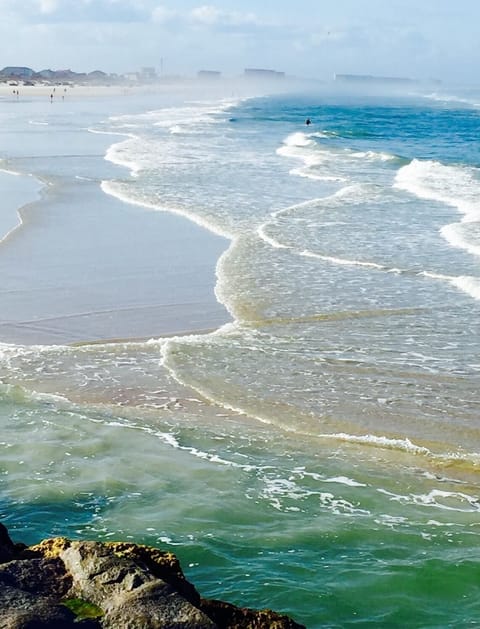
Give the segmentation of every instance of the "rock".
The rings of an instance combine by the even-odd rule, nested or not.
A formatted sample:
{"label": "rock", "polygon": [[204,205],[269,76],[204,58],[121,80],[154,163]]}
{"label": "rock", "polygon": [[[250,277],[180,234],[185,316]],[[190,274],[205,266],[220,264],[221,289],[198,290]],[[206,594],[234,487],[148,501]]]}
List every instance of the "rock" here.
{"label": "rock", "polygon": [[59,600],[66,596],[72,587],[72,580],[69,574],[66,573],[64,563],[59,559],[26,559],[22,560],[11,561],[0,566],[0,588],[7,586],[15,588],[38,596],[53,597]]}
{"label": "rock", "polygon": [[0,549],[2,560],[0,564],[0,627],[7,629],[77,628],[134,629],[305,629],[289,618],[268,610],[258,611],[242,608],[220,601],[203,599],[192,584],[186,580],[178,560],[173,553],[141,545],[119,542],[72,541],[65,538],[50,539],[30,547],[12,543],[4,526],[0,525]]}
{"label": "rock", "polygon": [[56,603],[47,598],[40,598],[35,595],[10,586],[1,586],[0,591],[0,628],[5,629],[51,629],[79,629],[79,625],[75,623],[75,615],[62,605]]}
{"label": "rock", "polygon": [[117,598],[115,604],[110,606],[103,621],[102,628],[115,629],[119,627],[123,629],[136,629],[143,627],[150,629],[158,629],[178,627],[184,629],[217,629],[217,625],[202,611],[190,603],[170,586],[162,581],[158,580],[141,586]]}
{"label": "rock", "polygon": [[159,549],[131,543],[119,542],[107,542],[106,545],[117,557],[129,558],[136,562],[144,564],[153,575],[167,582],[194,604],[198,605],[200,601],[200,596],[194,586],[186,580],[177,557],[171,551],[163,551]]}
{"label": "rock", "polygon": [[15,546],[8,534],[6,527],[0,523],[0,564],[11,560],[14,556],[15,550]]}
{"label": "rock", "polygon": [[216,623],[218,627],[234,629],[305,629],[304,626],[295,622],[286,615],[282,615],[270,610],[262,610],[258,611],[247,608],[240,608],[228,603],[222,601],[202,599],[201,606],[202,610]]}
{"label": "rock", "polygon": [[[72,542],[68,548],[60,552],[60,556],[73,582],[72,591],[74,595],[94,603],[104,610],[105,616],[101,626],[113,628],[120,627],[127,629],[142,626],[155,627],[173,626],[214,628],[214,623],[172,586],[155,576],[141,559],[142,553],[138,551],[136,560],[132,559],[136,552],[132,544],[128,549],[124,548],[120,557],[116,553],[120,546],[89,542]],[[146,555],[147,548],[143,548],[143,555]],[[175,577],[179,579],[177,566]]]}

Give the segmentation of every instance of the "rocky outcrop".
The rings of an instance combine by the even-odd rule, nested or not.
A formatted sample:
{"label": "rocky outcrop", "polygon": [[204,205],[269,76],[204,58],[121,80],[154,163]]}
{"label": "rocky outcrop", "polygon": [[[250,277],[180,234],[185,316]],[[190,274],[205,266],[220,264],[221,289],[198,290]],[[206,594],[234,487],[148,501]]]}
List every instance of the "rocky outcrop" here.
{"label": "rocky outcrop", "polygon": [[302,625],[296,623],[287,617],[268,610],[259,611],[237,607],[228,603],[202,598],[193,585],[186,580],[177,558],[170,552],[131,543],[115,542],[72,541],[65,538],[49,539],[30,547],[12,542],[5,527],[0,524],[0,627],[7,629],[80,628],[128,629],[302,629]]}

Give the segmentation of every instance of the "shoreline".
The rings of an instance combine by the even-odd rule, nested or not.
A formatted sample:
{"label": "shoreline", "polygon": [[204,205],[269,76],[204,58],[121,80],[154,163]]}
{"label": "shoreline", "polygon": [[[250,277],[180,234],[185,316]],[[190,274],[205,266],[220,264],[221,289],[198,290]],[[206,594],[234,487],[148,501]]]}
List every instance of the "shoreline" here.
{"label": "shoreline", "polygon": [[177,91],[191,89],[191,83],[173,82],[131,85],[71,84],[44,84],[38,83],[30,85],[0,83],[0,101],[5,100],[12,102],[20,101],[24,98],[39,99],[49,99],[52,93],[54,97],[53,100],[61,100],[62,94],[66,99],[79,98],[104,98],[130,96],[161,93],[172,90],[172,86]]}
{"label": "shoreline", "polygon": [[[26,207],[40,198],[42,189],[44,184],[37,178],[28,174],[16,172],[2,166],[2,161],[0,158],[0,180],[3,194],[7,193],[10,197],[12,205],[8,207],[6,211],[3,206],[0,215],[0,246],[17,230],[22,228],[23,224],[22,210]],[[15,183],[15,178],[18,178],[17,185],[10,185]],[[25,187],[32,188],[26,191]]]}
{"label": "shoreline", "polygon": [[170,97],[175,95],[177,104],[181,104],[192,97],[196,99],[212,98],[216,99],[227,98],[233,94],[242,98],[262,96],[269,94],[287,92],[298,87],[296,83],[287,82],[281,85],[275,84],[269,84],[266,90],[263,83],[258,83],[246,80],[242,77],[235,78],[225,78],[219,81],[203,81],[197,78],[179,78],[165,79],[150,83],[115,84],[87,83],[70,84],[62,83],[51,84],[37,83],[32,85],[0,83],[0,104],[19,102],[30,100],[34,101],[47,100],[53,95],[52,103],[61,101],[63,95],[65,101],[96,99],[100,101],[111,98],[126,98],[153,95]]}
{"label": "shoreline", "polygon": [[177,337],[196,336],[212,334],[218,330],[218,326],[209,328],[192,330],[186,330],[166,333],[155,336],[128,337],[122,338],[115,338],[101,339],[90,341],[86,340],[69,343],[68,346],[73,347],[79,347],[99,345],[133,344],[142,343],[146,343],[151,340],[168,339],[172,339]]}
{"label": "shoreline", "polygon": [[[4,175],[18,178],[17,193],[21,190],[23,177],[32,177],[38,184],[37,195],[14,209],[19,219],[0,241],[0,271],[4,277],[2,317],[0,321],[0,343],[60,345],[106,343],[111,339],[145,339],[184,335],[201,330],[212,331],[231,321],[228,313],[215,296],[216,264],[230,242],[187,217],[173,212],[150,209],[104,193],[101,182],[121,177],[122,168],[105,160],[105,156],[112,143],[108,135],[82,132],[79,151],[70,146],[66,156],[54,152],[61,132],[50,129],[58,114],[53,113],[48,125],[35,127],[35,133],[30,129],[26,117],[22,128],[26,138],[37,144],[39,134],[52,149],[38,158],[29,156],[28,146],[15,147],[1,157],[11,170]],[[94,120],[103,118],[106,101],[99,98]],[[10,116],[15,116],[16,103],[3,102]],[[87,176],[79,177],[78,159]],[[180,106],[185,96],[180,94],[178,98]],[[109,96],[113,96],[111,88],[105,88]],[[90,146],[101,146],[96,150],[88,150]],[[32,116],[30,103],[27,116]],[[87,92],[93,96],[97,88]],[[33,275],[40,273],[40,282]]]}

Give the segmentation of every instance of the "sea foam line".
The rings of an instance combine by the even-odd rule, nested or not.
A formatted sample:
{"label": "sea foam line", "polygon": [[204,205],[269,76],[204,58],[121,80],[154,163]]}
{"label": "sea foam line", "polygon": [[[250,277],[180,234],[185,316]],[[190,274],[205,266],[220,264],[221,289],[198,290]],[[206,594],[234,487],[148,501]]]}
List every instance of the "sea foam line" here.
{"label": "sea foam line", "polygon": [[339,265],[350,266],[356,266],[376,269],[393,273],[401,274],[403,271],[397,268],[390,268],[380,264],[372,262],[347,259],[315,253],[307,250],[299,251],[292,246],[283,244],[266,233],[266,229],[269,223],[265,223],[256,230],[259,237],[273,248],[289,250],[294,254],[303,257],[314,258]]}
{"label": "sea foam line", "polygon": [[[267,232],[267,227],[273,223],[268,221],[256,228],[258,237],[273,248],[287,250],[295,255],[324,261],[343,266],[349,266],[362,267],[400,275],[412,275],[447,282],[463,292],[468,294],[475,299],[480,299],[480,278],[475,276],[453,276],[425,270],[421,271],[391,267],[374,262],[342,258],[305,250],[300,251],[293,246],[282,243]],[[287,215],[300,209],[315,206],[322,202],[327,203],[348,197],[351,192],[363,187],[355,185],[342,188],[333,194],[322,198],[317,198],[295,205],[272,212],[270,216],[274,220],[279,217]],[[470,246],[461,241],[456,246],[466,249],[480,256],[480,247]],[[455,227],[449,225],[442,228],[442,232]],[[452,241],[453,237],[447,239]]]}
{"label": "sea foam line", "polygon": [[319,259],[339,265],[352,266],[357,266],[377,269],[378,270],[384,270],[388,272],[401,273],[400,269],[394,268],[389,268],[379,264],[378,263],[361,261],[335,257],[322,254],[317,254],[306,250],[298,252],[298,256],[299,255],[303,257],[315,258]]}
{"label": "sea foam line", "polygon": [[468,463],[476,466],[480,466],[480,453],[476,452],[434,452],[427,447],[418,445],[414,443],[408,438],[394,438],[369,434],[361,435],[354,435],[346,433],[327,433],[319,435],[320,438],[341,441],[348,443],[358,444],[405,452],[409,454],[424,456],[438,463],[449,465],[457,463]]}
{"label": "sea foam line", "polygon": [[452,165],[445,165],[438,161],[413,159],[409,164],[402,167],[396,174],[394,188],[405,190],[423,199],[438,201],[455,208],[464,215],[463,220],[468,222],[480,220],[480,205],[479,201],[480,183],[478,178],[480,171],[471,167],[463,167]]}
{"label": "sea foam line", "polygon": [[48,184],[46,182],[30,173],[24,173],[3,167],[0,167],[0,172],[11,176],[18,177],[34,178],[41,186],[33,198],[15,209],[17,220],[17,224],[15,225],[4,234],[0,236],[0,245],[5,242],[17,231],[24,226],[25,222],[22,215],[22,209],[39,199],[41,190]]}
{"label": "sea foam line", "polygon": [[[121,183],[110,180],[103,180],[100,185],[103,192],[120,200],[125,203],[161,212],[167,212],[187,219],[212,233],[229,240],[230,244],[225,253],[221,255],[217,261],[215,272],[217,280],[214,291],[217,301],[225,306],[226,310],[235,318],[227,303],[222,297],[218,279],[221,273],[222,263],[224,256],[237,243],[237,236],[209,220],[185,209],[136,199],[121,190]],[[140,136],[133,133],[126,133],[127,139],[120,143],[113,144],[107,151],[105,158],[113,163],[129,169],[132,177],[138,177],[142,169],[140,165],[126,159],[122,160],[118,154],[118,148],[131,142],[140,140]],[[230,109],[240,102],[249,100],[249,97],[223,103],[216,113],[221,113]]]}
{"label": "sea foam line", "polygon": [[442,510],[462,512],[480,512],[480,504],[479,499],[475,496],[471,496],[462,492],[454,492],[435,489],[425,494],[416,494],[412,493],[407,495],[396,494],[392,492],[382,489],[377,489],[378,492],[388,496],[390,500],[398,502],[402,504],[411,504],[428,507],[434,507]]}
{"label": "sea foam line", "polygon": [[[119,184],[115,181],[109,180],[102,180],[101,187],[104,193],[117,198],[125,203],[158,211],[167,212],[181,216],[189,220],[215,234],[233,241],[235,239],[235,235],[208,220],[182,208],[158,204],[132,198],[118,189]],[[140,165],[131,160],[121,158],[118,154],[119,148],[130,143],[132,140],[137,141],[141,140],[140,136],[134,133],[122,133],[118,135],[124,135],[127,139],[122,142],[112,144],[107,151],[104,159],[123,167],[128,168],[131,176],[137,178],[142,169]],[[230,99],[223,99],[214,114],[224,113],[241,102],[249,100],[249,96],[244,98]],[[148,112],[143,116],[155,116],[166,110],[159,110],[157,111]],[[125,116],[113,117],[110,120],[117,121],[126,118],[131,118],[130,114]],[[172,111],[176,111],[178,116],[178,108],[171,108]],[[212,101],[207,103],[211,105]]]}
{"label": "sea foam line", "polygon": [[295,132],[284,139],[282,145],[275,151],[278,155],[299,160],[303,163],[303,167],[292,169],[289,174],[316,180],[335,182],[346,182],[350,179],[341,173],[322,173],[312,169],[316,166],[329,165],[333,155],[336,160],[343,158],[346,166],[348,160],[366,160],[370,162],[380,161],[384,163],[401,159],[397,156],[386,152],[364,151],[356,151],[352,149],[331,149],[315,142],[313,138],[328,138],[327,132],[307,134],[302,132]]}
{"label": "sea foam line", "polygon": [[[102,190],[106,193],[117,197],[127,203],[144,207],[159,211],[166,211],[183,216],[219,235],[229,238],[232,242],[231,247],[236,242],[236,238],[231,234],[219,229],[208,221],[201,219],[196,215],[181,209],[169,207],[163,207],[159,205],[133,199],[115,188],[115,182],[107,181],[102,181]],[[196,391],[205,399],[221,407],[241,415],[247,415],[263,423],[272,424],[271,420],[251,413],[242,408],[231,405],[224,401],[217,399],[207,391],[198,386],[184,381],[174,367],[168,364],[168,350],[176,337],[165,342],[161,347],[161,363],[176,381]],[[393,447],[394,443],[409,451],[413,450],[417,454],[429,454],[428,449],[416,446],[407,440],[391,440],[387,441],[381,437],[373,438],[367,435],[362,442],[383,447]],[[381,264],[365,262],[360,262],[360,266],[367,266],[384,270]],[[298,432],[295,428],[283,426],[282,428],[291,432]],[[355,261],[342,261],[347,264],[359,264]],[[309,252],[302,251],[299,255],[305,255]],[[270,245],[275,246],[274,242],[271,238]],[[137,138],[134,134],[129,134],[130,137]],[[278,247],[286,247],[278,242]],[[181,337],[182,342],[185,342],[185,337]],[[347,435],[342,438],[347,441]],[[362,439],[357,437],[351,437],[355,439]],[[264,230],[262,235],[266,236]]]}
{"label": "sea foam line", "polygon": [[351,443],[357,443],[408,452],[410,454],[431,456],[432,452],[426,447],[416,445],[407,438],[402,439],[394,438],[390,438],[383,436],[378,436],[369,434],[365,435],[353,435],[346,433],[334,433],[330,434],[322,434],[319,436],[325,439],[330,439],[348,442]]}
{"label": "sea foam line", "polygon": [[166,212],[187,218],[192,222],[213,233],[229,240],[235,240],[234,235],[227,231],[218,227],[206,219],[186,210],[165,205],[164,206],[146,201],[134,199],[116,189],[117,182],[109,180],[102,180],[100,185],[103,192],[120,200],[125,203],[149,209],[160,212]]}
{"label": "sea foam line", "polygon": [[420,96],[424,97],[425,99],[443,103],[457,103],[461,105],[466,105],[475,109],[480,108],[480,103],[476,100],[469,99],[458,96],[434,92],[429,94],[421,94]]}
{"label": "sea foam line", "polygon": [[[390,450],[400,451],[415,456],[423,456],[443,464],[449,464],[461,462],[465,462],[476,465],[480,465],[480,453],[470,452],[446,453],[434,453],[429,448],[415,444],[408,438],[393,438],[380,435],[367,434],[363,435],[354,435],[346,433],[316,433],[299,429],[293,426],[278,425],[274,421],[259,415],[254,414],[240,407],[232,405],[215,397],[203,388],[183,380],[175,370],[168,363],[168,356],[170,341],[176,341],[175,337],[165,341],[160,350],[162,366],[181,384],[194,390],[205,399],[213,404],[224,408],[239,415],[244,415],[267,425],[273,425],[287,432],[312,438],[331,440],[380,448]],[[236,326],[229,324],[229,329]],[[178,337],[182,342],[185,338]],[[195,338],[190,339],[195,342]]]}

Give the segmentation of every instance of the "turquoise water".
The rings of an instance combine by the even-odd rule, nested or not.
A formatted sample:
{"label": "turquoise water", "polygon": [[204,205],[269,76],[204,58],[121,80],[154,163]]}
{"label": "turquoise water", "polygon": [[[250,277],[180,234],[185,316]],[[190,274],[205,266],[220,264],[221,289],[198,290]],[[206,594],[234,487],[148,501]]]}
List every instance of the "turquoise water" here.
{"label": "turquoise water", "polygon": [[[476,135],[479,113],[475,91],[360,96],[324,88],[313,95],[192,100],[156,108],[150,99],[115,104],[115,112],[84,105],[82,116],[63,123],[51,145],[43,137],[41,154],[5,147],[9,168],[55,181],[59,193],[77,176],[89,178],[98,221],[111,221],[113,199],[124,201],[132,226],[151,234],[156,216],[179,214],[217,234],[218,260],[212,284],[219,306],[209,317],[214,332],[140,341],[70,345],[46,341],[36,345],[4,343],[0,347],[1,488],[0,515],[16,539],[31,542],[50,535],[139,541],[172,549],[202,594],[253,607],[272,607],[311,627],[474,627],[480,614],[478,586],[480,492],[478,485],[480,438],[478,415],[480,256],[479,156]],[[63,131],[77,138],[84,150],[72,161],[57,159]],[[83,233],[77,230],[64,254],[74,272],[81,259]],[[186,243],[171,242],[168,256],[189,254]],[[124,252],[140,283],[142,250],[134,259]],[[144,274],[143,281],[153,289],[162,279]],[[72,217],[56,211],[66,230]],[[0,264],[11,254],[0,246]]]}

